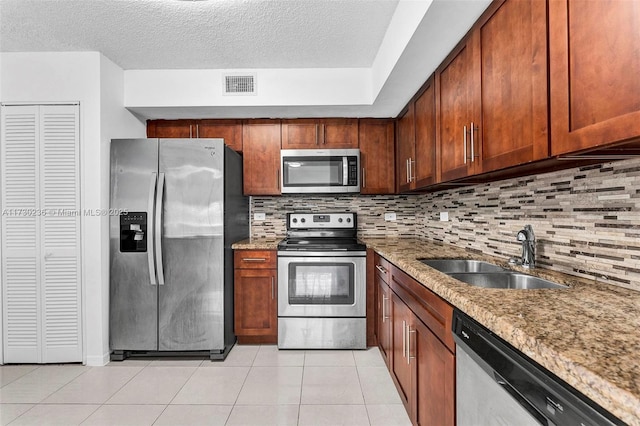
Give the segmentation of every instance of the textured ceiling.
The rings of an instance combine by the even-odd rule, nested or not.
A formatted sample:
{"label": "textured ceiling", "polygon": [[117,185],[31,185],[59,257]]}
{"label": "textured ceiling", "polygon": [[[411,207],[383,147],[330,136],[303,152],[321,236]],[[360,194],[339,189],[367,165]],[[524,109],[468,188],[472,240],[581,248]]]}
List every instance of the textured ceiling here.
{"label": "textured ceiling", "polygon": [[99,51],[124,69],[207,69],[276,68],[337,68],[368,67],[372,64],[399,0],[220,0],[198,1],[156,0],[0,0],[0,52],[43,51]]}

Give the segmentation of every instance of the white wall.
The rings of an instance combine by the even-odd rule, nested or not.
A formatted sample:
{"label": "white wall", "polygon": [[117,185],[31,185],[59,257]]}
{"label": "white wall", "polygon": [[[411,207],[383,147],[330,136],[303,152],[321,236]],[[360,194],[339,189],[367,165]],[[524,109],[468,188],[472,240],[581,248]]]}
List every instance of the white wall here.
{"label": "white wall", "polygon": [[[101,54],[100,59],[100,115],[101,119],[100,136],[100,155],[99,174],[101,178],[99,196],[100,203],[105,209],[109,207],[110,184],[110,140],[120,138],[146,138],[146,124],[124,108],[124,74],[123,70],[107,58]],[[99,259],[101,274],[101,285],[99,291],[87,295],[93,298],[87,301],[87,305],[96,308],[96,324],[101,323],[100,334],[88,338],[95,339],[91,346],[104,348],[103,359],[91,359],[87,356],[87,364],[94,365],[102,365],[108,361],[109,339],[109,217],[101,216],[100,223],[101,243],[99,247],[101,251]]]}
{"label": "white wall", "polygon": [[365,68],[328,69],[254,69],[246,72],[256,72],[257,94],[248,96],[233,96],[223,95],[223,70],[125,70],[126,95],[124,104],[128,107],[220,106],[285,106],[308,105],[368,105],[372,103],[371,80],[371,69]]}
{"label": "white wall", "polygon": [[[109,173],[108,169],[109,155],[108,142],[111,134],[130,137],[144,137],[144,125],[123,108],[123,72],[97,52],[76,52],[48,53],[0,53],[0,103],[23,103],[80,102],[81,209],[108,209]],[[82,264],[85,361],[90,365],[102,365],[108,361],[108,226],[104,226],[108,218],[82,215],[81,219],[82,233]]]}

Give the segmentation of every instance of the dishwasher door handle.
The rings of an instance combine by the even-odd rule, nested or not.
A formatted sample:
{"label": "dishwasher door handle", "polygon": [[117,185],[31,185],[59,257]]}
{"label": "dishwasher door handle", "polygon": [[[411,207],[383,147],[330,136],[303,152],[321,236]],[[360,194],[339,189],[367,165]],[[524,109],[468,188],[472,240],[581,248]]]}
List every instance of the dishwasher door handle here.
{"label": "dishwasher door handle", "polygon": [[493,371],[495,381],[508,393],[524,408],[534,417],[542,424],[548,424],[547,418],[537,410],[538,409],[528,401],[506,380],[497,372]]}

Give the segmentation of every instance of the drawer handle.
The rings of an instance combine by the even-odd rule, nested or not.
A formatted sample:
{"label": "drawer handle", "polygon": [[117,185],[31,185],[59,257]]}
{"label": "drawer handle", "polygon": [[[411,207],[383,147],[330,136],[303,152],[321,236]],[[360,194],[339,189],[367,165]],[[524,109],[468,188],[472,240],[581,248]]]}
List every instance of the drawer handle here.
{"label": "drawer handle", "polygon": [[273,301],[275,298],[275,280],[273,276],[271,278],[271,295]]}
{"label": "drawer handle", "polygon": [[376,269],[382,273],[386,274],[387,272],[387,270],[383,267],[380,265],[375,265]]}
{"label": "drawer handle", "polygon": [[266,258],[242,258],[243,261],[248,262],[262,262],[266,261]]}

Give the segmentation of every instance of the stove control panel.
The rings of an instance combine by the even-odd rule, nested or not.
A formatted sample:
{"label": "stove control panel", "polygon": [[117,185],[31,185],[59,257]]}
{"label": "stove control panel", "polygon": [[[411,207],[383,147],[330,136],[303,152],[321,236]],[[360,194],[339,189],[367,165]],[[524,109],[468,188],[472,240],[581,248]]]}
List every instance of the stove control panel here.
{"label": "stove control panel", "polygon": [[329,228],[354,229],[356,228],[356,213],[347,212],[345,213],[325,213],[321,214],[307,213],[289,213],[287,216],[287,229]]}

